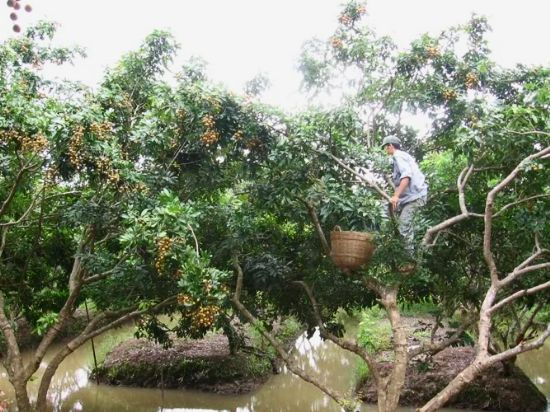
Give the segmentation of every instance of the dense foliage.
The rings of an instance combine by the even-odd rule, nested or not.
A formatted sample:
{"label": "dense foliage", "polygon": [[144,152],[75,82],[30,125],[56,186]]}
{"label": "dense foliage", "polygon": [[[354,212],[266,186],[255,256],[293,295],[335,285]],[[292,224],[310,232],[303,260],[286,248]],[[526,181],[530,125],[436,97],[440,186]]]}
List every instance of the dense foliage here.
{"label": "dense foliage", "polygon": [[[305,45],[300,64],[306,89],[319,95],[337,88],[343,98],[336,106],[312,107],[291,115],[261,104],[256,96],[269,82],[261,76],[249,83],[245,98],[211,84],[198,61],[190,61],[170,84],[162,78],[178,47],[169,33],[153,32],[139,49],[123,57],[95,91],[76,83],[46,81],[39,70],[43,64],[69,62],[80,50],[49,47],[55,26],[44,22],[0,46],[0,285],[2,330],[13,330],[13,322],[22,317],[29,321],[46,348],[81,303],[92,301],[97,321],[74,345],[79,345],[101,329],[99,320],[115,322],[129,316],[139,319],[140,333],[169,345],[169,332],[197,339],[213,328],[221,328],[232,337],[237,317],[230,300],[235,288],[235,261],[243,271],[244,283],[240,299],[268,330],[281,315],[293,314],[312,331],[318,323],[309,298],[300,285],[310,285],[328,329],[341,336],[344,327],[332,319],[337,310],[371,307],[381,290],[395,289],[409,302],[428,298],[449,316],[460,309],[477,314],[490,284],[484,252],[484,211],[487,193],[520,164],[522,173],[495,200],[492,245],[501,275],[510,272],[533,253],[534,246],[547,251],[550,234],[550,174],[546,156],[526,163],[526,157],[548,146],[549,71],[545,68],[518,67],[504,70],[491,61],[485,38],[489,26],[484,18],[473,16],[470,22],[436,36],[424,35],[403,52],[388,37],[380,37],[365,24],[366,6],[352,1],[343,8],[335,34],[326,41],[315,40]],[[418,158],[430,184],[430,201],[417,221],[416,255],[408,256],[396,231],[395,221],[380,193],[394,190],[385,178],[392,168],[378,145],[386,134],[399,135],[407,149]],[[548,291],[543,287],[540,294],[528,293],[494,317],[494,352],[535,334],[548,307]],[[375,233],[377,247],[372,263],[358,273],[344,274],[332,264],[323,241],[334,227]],[[425,230],[462,212],[465,204],[472,216],[442,231],[427,246],[421,242]],[[514,286],[518,291],[547,283],[549,268],[544,265]],[[8,362],[19,354],[14,333],[5,331],[3,344]],[[43,355],[38,349],[36,368],[23,366],[9,377],[16,386],[35,371]],[[180,315],[176,326],[168,327],[152,315],[159,311]],[[409,121],[419,115],[428,117],[431,126],[421,133]],[[414,260],[415,274],[405,277],[398,267]],[[457,189],[457,176],[463,180],[468,169],[468,183]],[[21,410],[25,410],[24,397],[16,389]],[[360,176],[381,188],[364,185]]]}

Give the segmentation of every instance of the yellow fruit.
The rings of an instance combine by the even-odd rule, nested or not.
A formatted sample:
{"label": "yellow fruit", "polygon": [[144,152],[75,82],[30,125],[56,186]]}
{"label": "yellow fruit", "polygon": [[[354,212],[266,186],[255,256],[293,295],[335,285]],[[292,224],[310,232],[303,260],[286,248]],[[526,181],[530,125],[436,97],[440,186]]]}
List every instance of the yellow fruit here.
{"label": "yellow fruit", "polygon": [[426,52],[428,56],[428,57],[433,58],[439,57],[440,56],[440,52],[438,48],[434,46],[430,46],[426,48]]}

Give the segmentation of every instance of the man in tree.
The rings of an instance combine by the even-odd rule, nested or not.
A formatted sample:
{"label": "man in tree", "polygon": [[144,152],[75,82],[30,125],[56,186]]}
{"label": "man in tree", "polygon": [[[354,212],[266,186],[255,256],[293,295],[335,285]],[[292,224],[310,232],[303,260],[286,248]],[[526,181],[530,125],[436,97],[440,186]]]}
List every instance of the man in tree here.
{"label": "man in tree", "polygon": [[399,231],[406,243],[406,247],[409,252],[412,252],[414,248],[413,243],[414,237],[413,218],[418,209],[426,204],[427,194],[427,186],[424,175],[420,170],[417,163],[413,157],[407,153],[401,150],[401,140],[395,136],[388,136],[383,139],[382,145],[388,155],[392,156],[393,162],[393,170],[392,179],[395,186],[395,191],[390,200],[392,209],[399,215]]}

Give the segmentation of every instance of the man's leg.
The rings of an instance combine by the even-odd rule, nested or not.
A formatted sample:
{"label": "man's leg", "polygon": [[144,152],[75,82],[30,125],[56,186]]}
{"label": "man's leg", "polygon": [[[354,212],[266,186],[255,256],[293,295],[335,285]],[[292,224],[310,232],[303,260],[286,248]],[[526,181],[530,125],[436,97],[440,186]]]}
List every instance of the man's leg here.
{"label": "man's leg", "polygon": [[419,208],[425,205],[427,199],[423,198],[420,198],[406,204],[402,207],[401,212],[399,216],[399,231],[405,242],[405,247],[408,252],[412,254],[414,251],[414,228],[413,223],[414,217]]}

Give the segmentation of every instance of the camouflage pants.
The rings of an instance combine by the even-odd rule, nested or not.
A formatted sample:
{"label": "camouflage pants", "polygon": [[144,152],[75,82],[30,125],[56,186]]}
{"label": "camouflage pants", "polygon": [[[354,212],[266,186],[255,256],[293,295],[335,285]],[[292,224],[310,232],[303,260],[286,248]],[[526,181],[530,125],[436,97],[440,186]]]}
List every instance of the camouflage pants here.
{"label": "camouflage pants", "polygon": [[418,210],[426,204],[426,197],[422,197],[399,207],[398,211],[399,215],[399,231],[405,242],[406,248],[411,254],[414,250],[414,218]]}

